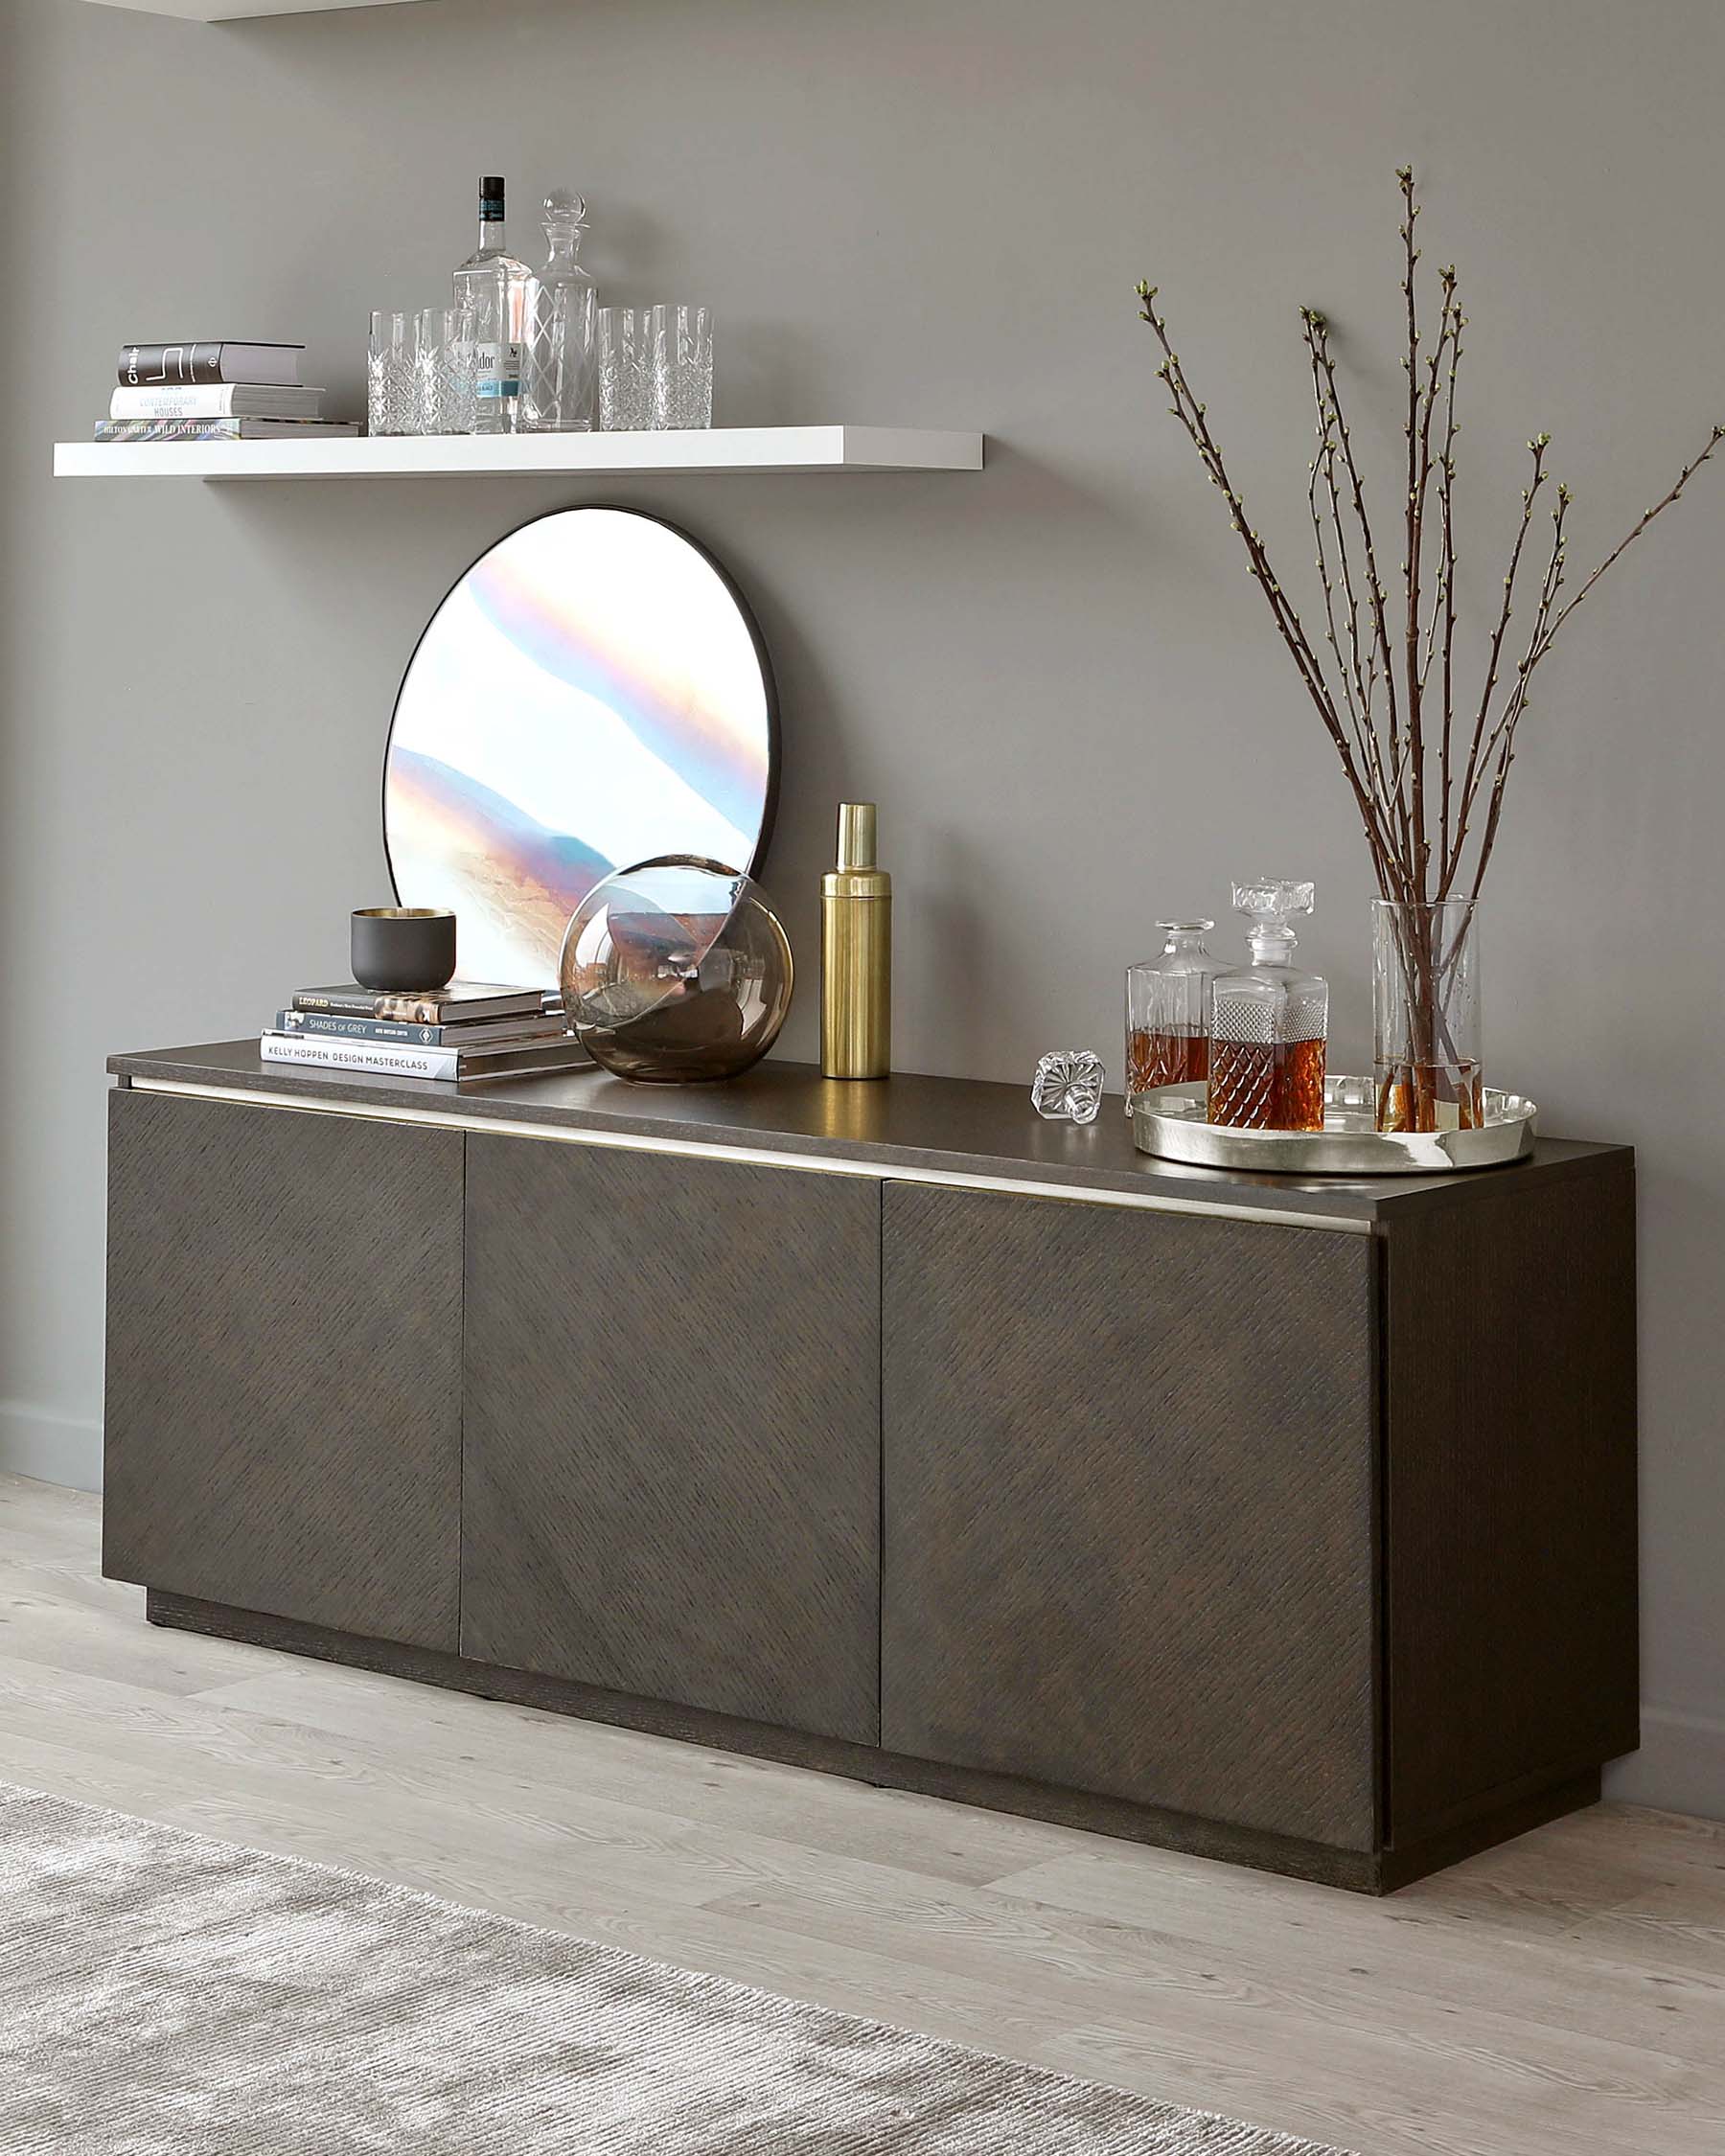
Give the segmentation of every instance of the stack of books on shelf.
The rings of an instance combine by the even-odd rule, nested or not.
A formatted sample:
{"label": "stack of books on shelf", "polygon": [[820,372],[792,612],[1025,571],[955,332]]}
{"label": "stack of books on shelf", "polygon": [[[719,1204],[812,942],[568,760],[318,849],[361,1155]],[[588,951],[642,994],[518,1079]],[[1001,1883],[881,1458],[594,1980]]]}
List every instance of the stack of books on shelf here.
{"label": "stack of books on shelf", "polygon": [[322,415],[322,388],[302,385],[303,346],[230,340],[138,343],[122,347],[108,419],[96,424],[97,443],[194,442],[349,436],[358,433],[357,424],[326,420]]}
{"label": "stack of books on shelf", "polygon": [[590,1060],[569,1030],[559,1000],[540,990],[456,980],[438,991],[390,995],[349,983],[301,990],[261,1035],[261,1055],[268,1061],[388,1076],[448,1081],[562,1070],[585,1065]]}

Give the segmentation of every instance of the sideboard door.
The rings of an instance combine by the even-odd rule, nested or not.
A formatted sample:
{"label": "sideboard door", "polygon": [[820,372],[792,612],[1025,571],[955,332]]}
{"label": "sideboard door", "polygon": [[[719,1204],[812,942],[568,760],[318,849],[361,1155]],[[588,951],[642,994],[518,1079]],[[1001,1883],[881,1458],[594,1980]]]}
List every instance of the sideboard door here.
{"label": "sideboard door", "polygon": [[467,1656],[632,1694],[872,1744],[878,1737],[879,1573],[879,1184],[841,1175],[478,1135],[469,1137],[462,1648]]}
{"label": "sideboard door", "polygon": [[458,1644],[462,1156],[461,1135],[338,1115],[179,1098],[122,1089],[110,1097],[104,1571],[158,1590],[382,1639],[451,1650]]}
{"label": "sideboard door", "polygon": [[1372,1847],[1376,1814],[1372,1246],[1365,1235],[892,1183],[885,1190],[883,1743],[890,1751],[1088,1791],[1349,1850]]}

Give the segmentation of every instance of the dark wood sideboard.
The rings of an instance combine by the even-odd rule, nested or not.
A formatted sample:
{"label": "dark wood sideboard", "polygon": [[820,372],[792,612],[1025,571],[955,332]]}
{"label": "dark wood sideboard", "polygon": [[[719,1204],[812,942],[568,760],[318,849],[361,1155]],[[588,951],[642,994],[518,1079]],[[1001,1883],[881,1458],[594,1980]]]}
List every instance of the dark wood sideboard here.
{"label": "dark wood sideboard", "polygon": [[1601,1763],[1638,1744],[1633,1158],[1628,1149],[1543,1140],[1529,1162],[1467,1177],[1330,1184],[1178,1168],[1135,1154],[1117,1099],[1090,1130],[1038,1122],[1022,1089],[910,1076],[850,1086],[773,1064],[726,1088],[653,1090],[591,1073],[454,1087],[288,1070],[240,1042],[112,1060],[104,1571],[147,1586],[150,1618],[1380,1892],[1597,1797]]}

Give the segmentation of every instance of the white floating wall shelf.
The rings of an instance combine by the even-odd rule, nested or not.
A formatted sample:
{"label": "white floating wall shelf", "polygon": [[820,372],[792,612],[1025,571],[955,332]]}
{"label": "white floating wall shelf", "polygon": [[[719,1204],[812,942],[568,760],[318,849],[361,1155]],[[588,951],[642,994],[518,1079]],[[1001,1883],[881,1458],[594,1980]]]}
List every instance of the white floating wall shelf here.
{"label": "white floating wall shelf", "polygon": [[681,472],[978,470],[982,468],[984,438],[980,432],[841,425],[487,437],[324,437],[309,441],[105,444],[65,441],[55,445],[54,469],[57,477],[196,477],[209,479],[434,477],[596,473],[665,474]]}
{"label": "white floating wall shelf", "polygon": [[213,22],[317,11],[334,11],[360,7],[411,4],[413,0],[95,0],[95,4],[187,20]]}

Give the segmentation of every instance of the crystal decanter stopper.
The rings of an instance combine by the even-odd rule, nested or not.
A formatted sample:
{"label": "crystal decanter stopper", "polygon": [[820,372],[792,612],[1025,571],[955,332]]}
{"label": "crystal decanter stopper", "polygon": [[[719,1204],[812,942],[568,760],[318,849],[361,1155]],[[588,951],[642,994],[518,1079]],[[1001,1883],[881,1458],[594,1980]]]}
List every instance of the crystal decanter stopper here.
{"label": "crystal decanter stopper", "polygon": [[1259,879],[1233,884],[1234,909],[1249,919],[1250,966],[1217,976],[1213,983],[1209,1066],[1208,1122],[1239,1128],[1317,1131],[1323,1127],[1328,991],[1322,977],[1299,970],[1291,963],[1296,940],[1288,916],[1313,910],[1316,887],[1308,881]]}
{"label": "crystal decanter stopper", "polygon": [[594,426],[597,383],[596,287],[576,258],[586,221],[586,199],[571,190],[555,190],[543,198],[542,226],[550,251],[545,264],[528,284],[524,301],[523,353],[519,424],[526,431],[587,431]]}
{"label": "crystal decanter stopper", "polygon": [[1099,1112],[1105,1081],[1105,1068],[1102,1059],[1092,1051],[1053,1051],[1040,1058],[1030,1094],[1036,1112],[1045,1119],[1088,1124],[1094,1121]]}

